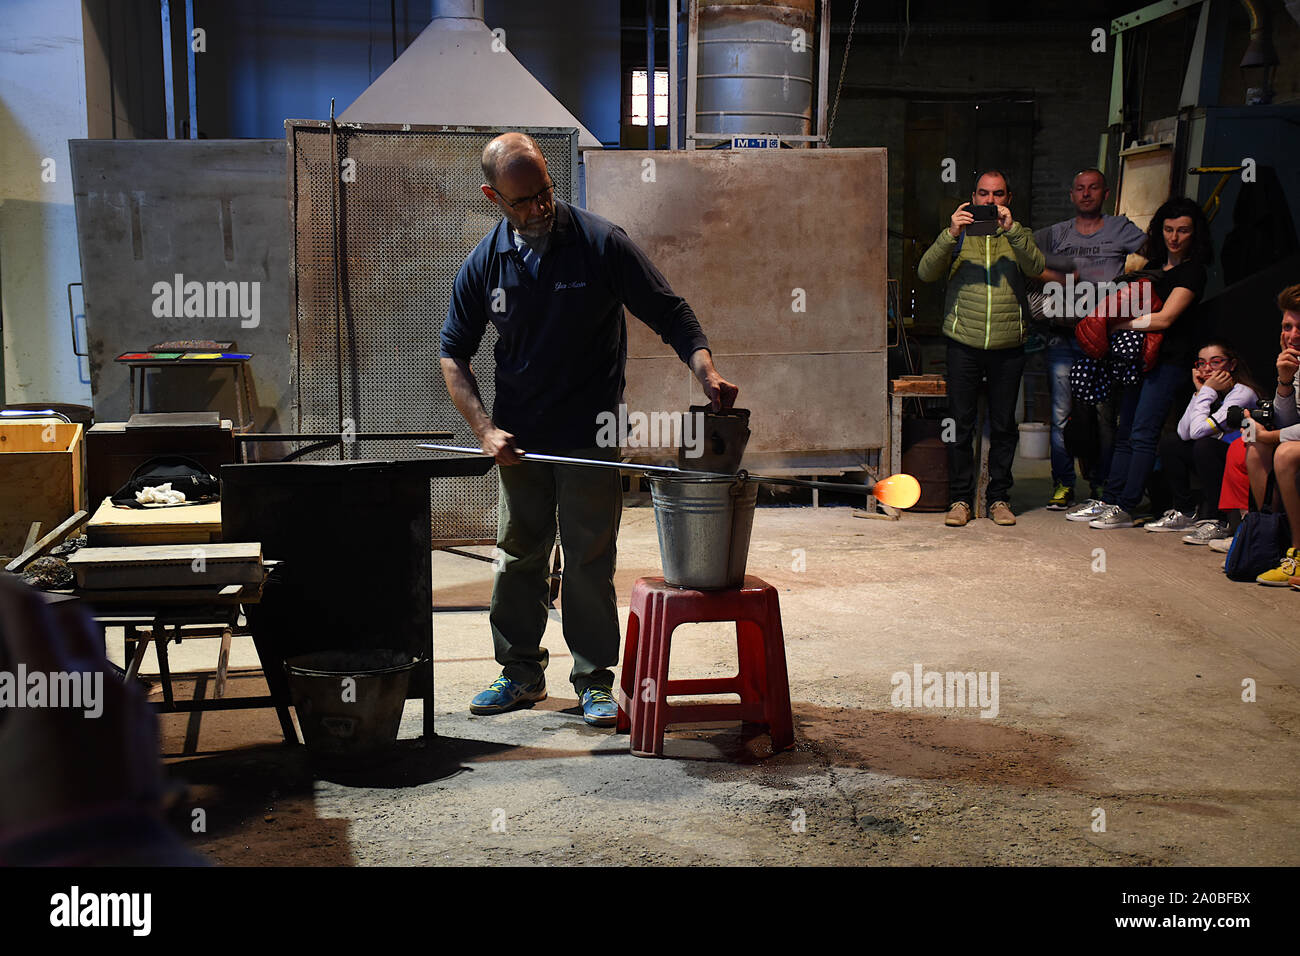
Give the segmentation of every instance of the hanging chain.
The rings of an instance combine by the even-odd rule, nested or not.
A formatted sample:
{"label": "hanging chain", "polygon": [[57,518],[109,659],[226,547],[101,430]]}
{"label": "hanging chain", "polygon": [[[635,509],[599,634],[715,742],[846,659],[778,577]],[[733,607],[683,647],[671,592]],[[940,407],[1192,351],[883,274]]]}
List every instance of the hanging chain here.
{"label": "hanging chain", "polygon": [[828,124],[826,138],[826,145],[829,146],[836,117],[853,37],[860,0],[854,0],[854,5],[851,16],[851,20],[846,42],[846,47],[841,66],[841,70],[831,113]]}

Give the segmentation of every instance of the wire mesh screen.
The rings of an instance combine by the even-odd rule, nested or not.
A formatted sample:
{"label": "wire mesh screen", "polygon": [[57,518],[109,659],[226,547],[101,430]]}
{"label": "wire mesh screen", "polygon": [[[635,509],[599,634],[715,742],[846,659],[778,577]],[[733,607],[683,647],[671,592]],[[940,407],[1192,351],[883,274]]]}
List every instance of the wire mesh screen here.
{"label": "wire mesh screen", "polygon": [[[301,432],[452,430],[459,444],[475,444],[468,427],[451,402],[440,372],[439,339],[457,269],[475,246],[499,221],[500,213],[481,193],[480,153],[488,141],[505,130],[474,127],[397,127],[373,124],[330,125],[321,121],[286,121],[293,235],[294,312],[290,335],[298,426]],[[431,482],[432,534],[438,544],[492,542],[496,534],[496,475]],[[577,137],[575,129],[528,129],[545,155],[558,196],[573,201]],[[338,458],[408,459],[439,454],[415,448],[415,442],[361,440],[302,456],[304,460]],[[491,410],[494,394],[495,330],[489,327],[473,365],[485,405]]]}

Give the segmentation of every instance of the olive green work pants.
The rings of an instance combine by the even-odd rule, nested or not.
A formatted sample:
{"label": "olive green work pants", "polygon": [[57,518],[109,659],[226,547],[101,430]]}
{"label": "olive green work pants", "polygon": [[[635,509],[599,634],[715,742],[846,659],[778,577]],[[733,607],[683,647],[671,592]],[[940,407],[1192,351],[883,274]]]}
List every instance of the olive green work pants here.
{"label": "olive green work pants", "polygon": [[[498,467],[499,484],[497,564],[489,617],[496,655],[506,677],[529,685],[542,676],[550,655],[540,645],[547,621],[550,557],[558,523],[563,560],[560,600],[563,634],[573,659],[570,678],[579,696],[591,685],[612,686],[620,639],[614,583],[616,541],[622,510],[621,476],[615,469],[526,461],[516,465]],[[614,450],[589,448],[552,452],[562,456],[613,460]]]}

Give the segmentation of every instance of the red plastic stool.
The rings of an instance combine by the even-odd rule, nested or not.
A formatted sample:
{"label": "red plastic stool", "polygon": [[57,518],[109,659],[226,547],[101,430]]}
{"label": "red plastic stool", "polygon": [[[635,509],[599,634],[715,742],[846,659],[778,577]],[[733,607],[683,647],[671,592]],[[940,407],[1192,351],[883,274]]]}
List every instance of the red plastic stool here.
{"label": "red plastic stool", "polygon": [[[668,586],[662,577],[641,577],[634,585],[624,650],[617,732],[631,732],[631,753],[641,756],[662,756],[667,724],[719,719],[747,721],[768,727],[774,752],[793,746],[793,725],[777,589],[756,577],[746,575],[742,588],[720,591],[699,591]],[[739,673],[732,678],[668,680],[671,637],[677,626],[687,623],[735,621],[736,625]],[[739,693],[741,702],[668,705],[668,695],[696,695]]]}

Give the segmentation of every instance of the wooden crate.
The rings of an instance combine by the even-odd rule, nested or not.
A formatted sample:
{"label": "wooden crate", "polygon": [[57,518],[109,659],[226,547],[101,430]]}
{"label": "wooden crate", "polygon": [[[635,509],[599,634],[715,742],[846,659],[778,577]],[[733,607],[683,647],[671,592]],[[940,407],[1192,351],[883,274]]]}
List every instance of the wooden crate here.
{"label": "wooden crate", "polygon": [[170,545],[150,545],[131,547],[82,548],[67,560],[76,577],[78,587],[84,589],[174,587],[196,588],[216,585],[260,583],[263,575],[262,552],[260,542]]}
{"label": "wooden crate", "polygon": [[76,511],[85,507],[85,491],[83,457],[83,425],[57,422],[14,422],[0,423],[0,554],[12,556],[20,553],[32,522],[41,521],[42,533],[53,529]]}

